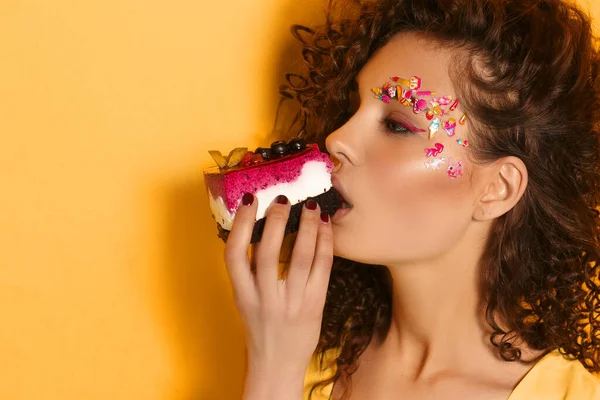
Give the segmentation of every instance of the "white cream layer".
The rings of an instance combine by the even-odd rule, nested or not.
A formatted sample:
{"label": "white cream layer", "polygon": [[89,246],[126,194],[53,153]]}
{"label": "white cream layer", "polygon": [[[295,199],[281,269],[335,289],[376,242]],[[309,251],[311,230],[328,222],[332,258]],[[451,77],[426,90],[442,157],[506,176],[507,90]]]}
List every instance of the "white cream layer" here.
{"label": "white cream layer", "polygon": [[[280,183],[258,191],[255,194],[255,201],[258,201],[258,206],[256,220],[263,218],[269,206],[276,197],[281,194],[285,195],[289,199],[291,206],[303,201],[309,197],[315,197],[327,191],[331,188],[331,175],[325,162],[312,160],[304,164],[300,175],[296,181]],[[234,214],[229,211],[226,206],[224,201],[220,196],[215,199],[209,191],[210,207],[214,217],[224,230],[230,230],[233,222]],[[235,209],[236,212],[239,202]]]}

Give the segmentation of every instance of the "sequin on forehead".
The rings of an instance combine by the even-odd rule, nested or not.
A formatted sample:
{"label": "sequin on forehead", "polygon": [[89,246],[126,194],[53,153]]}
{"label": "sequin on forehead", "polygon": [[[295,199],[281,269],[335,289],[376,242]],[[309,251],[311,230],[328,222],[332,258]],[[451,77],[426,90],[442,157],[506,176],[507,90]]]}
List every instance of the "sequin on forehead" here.
{"label": "sequin on forehead", "polygon": [[411,78],[407,80],[399,77],[397,76],[396,76],[389,78],[393,81],[400,84],[400,85],[408,87],[413,90],[417,90],[420,89],[421,85],[421,78],[415,76],[409,77]]}
{"label": "sequin on forehead", "polygon": [[407,99],[405,100],[409,100],[413,97],[412,96],[413,91],[411,90],[406,89],[402,89],[402,98]]}
{"label": "sequin on forehead", "polygon": [[413,76],[410,79],[410,85],[409,87],[414,90],[416,90],[420,89],[421,85],[421,80],[419,77]]}

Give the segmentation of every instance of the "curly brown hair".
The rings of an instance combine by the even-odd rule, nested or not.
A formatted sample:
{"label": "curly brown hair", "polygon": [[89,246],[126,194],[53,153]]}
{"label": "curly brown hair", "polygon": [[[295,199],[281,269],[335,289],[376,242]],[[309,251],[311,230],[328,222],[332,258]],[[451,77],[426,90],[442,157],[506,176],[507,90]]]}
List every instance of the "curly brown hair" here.
{"label": "curly brown hair", "polygon": [[[344,124],[353,114],[349,95],[357,89],[353,80],[375,51],[387,43],[392,36],[404,32],[418,33],[464,54],[449,72],[471,124],[470,148],[476,161],[487,162],[508,156],[519,157],[527,166],[529,181],[524,196],[512,210],[495,220],[481,262],[482,303],[487,322],[493,330],[490,339],[505,361],[520,360],[521,352],[512,339],[518,337],[533,349],[546,352],[557,349],[569,359],[578,359],[590,372],[599,372],[600,326],[598,263],[600,256],[599,214],[600,174],[600,85],[598,77],[600,59],[588,14],[571,2],[555,0],[387,0],[371,1],[347,0],[342,4],[330,2],[325,25],[316,29],[295,24],[291,32],[301,42],[306,71],[302,74],[286,74],[287,84],[280,88],[281,97],[297,99],[300,125],[292,125],[288,135],[303,137],[324,147],[326,136]],[[386,335],[391,320],[391,288],[389,271],[382,265],[367,265],[335,256],[319,342],[315,354],[323,366],[326,352],[336,350],[335,375],[313,387],[310,393],[340,379],[348,381],[358,365],[358,359],[375,335]]]}

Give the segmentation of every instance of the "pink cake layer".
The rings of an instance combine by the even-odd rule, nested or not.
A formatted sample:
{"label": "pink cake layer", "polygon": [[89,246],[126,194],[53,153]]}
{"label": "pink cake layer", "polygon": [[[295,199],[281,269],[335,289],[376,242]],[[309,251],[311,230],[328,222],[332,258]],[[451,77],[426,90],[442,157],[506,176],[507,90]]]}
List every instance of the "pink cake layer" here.
{"label": "pink cake layer", "polygon": [[229,211],[235,210],[245,192],[254,193],[279,183],[291,183],[298,179],[305,163],[309,161],[320,161],[325,162],[329,171],[333,169],[333,164],[326,153],[320,152],[317,144],[308,144],[306,149],[298,153],[244,168],[235,168],[221,173],[216,167],[214,171],[205,171],[205,185],[214,198],[221,197],[224,201]]}

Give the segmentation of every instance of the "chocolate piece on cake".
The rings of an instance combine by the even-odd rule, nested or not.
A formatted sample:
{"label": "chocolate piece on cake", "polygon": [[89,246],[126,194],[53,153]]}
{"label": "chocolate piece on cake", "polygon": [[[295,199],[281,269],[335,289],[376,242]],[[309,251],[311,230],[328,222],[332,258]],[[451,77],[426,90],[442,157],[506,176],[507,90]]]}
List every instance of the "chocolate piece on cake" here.
{"label": "chocolate piece on cake", "polygon": [[306,144],[299,138],[286,143],[282,141],[274,142],[270,149],[258,148],[253,153],[244,148],[233,149],[227,158],[212,150],[211,154],[219,166],[203,171],[212,214],[217,223],[219,237],[226,242],[235,214],[245,192],[252,193],[258,202],[258,208],[251,243],[259,242],[264,228],[266,210],[276,196],[283,194],[288,198],[292,207],[286,227],[285,234],[297,232],[303,203],[311,198],[317,201],[323,211],[333,215],[341,205],[342,199],[338,192],[331,186],[331,172],[333,165],[327,154],[320,151],[317,144]]}

